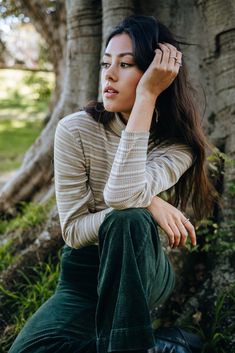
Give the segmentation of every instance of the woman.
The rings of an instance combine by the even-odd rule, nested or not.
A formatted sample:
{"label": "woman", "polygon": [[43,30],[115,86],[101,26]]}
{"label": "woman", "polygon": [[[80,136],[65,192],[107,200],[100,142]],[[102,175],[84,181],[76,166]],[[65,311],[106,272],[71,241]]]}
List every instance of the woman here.
{"label": "woman", "polygon": [[[69,115],[60,121],[56,130],[54,151],[56,196],[63,238],[66,244],[63,250],[60,279],[55,293],[32,317],[18,336],[9,353],[34,352],[128,352],[145,352],[156,345],[150,320],[150,310],[166,300],[174,288],[174,272],[159,240],[157,224],[165,231],[171,247],[185,246],[188,234],[192,243],[196,246],[196,237],[193,225],[177,207],[184,211],[190,196],[195,214],[198,218],[208,213],[211,206],[210,187],[204,167],[206,141],[201,128],[199,116],[192,98],[184,61],[178,44],[168,29],[153,17],[143,16],[130,16],[117,26],[108,37],[102,64],[102,102],[88,104],[82,111]],[[170,193],[171,204],[156,196],[171,188],[175,194]]]}

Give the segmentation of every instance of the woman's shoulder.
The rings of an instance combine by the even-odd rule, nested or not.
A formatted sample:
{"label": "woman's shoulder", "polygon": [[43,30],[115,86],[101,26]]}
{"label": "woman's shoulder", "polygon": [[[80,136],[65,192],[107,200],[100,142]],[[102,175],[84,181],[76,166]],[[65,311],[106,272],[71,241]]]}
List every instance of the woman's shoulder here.
{"label": "woman's shoulder", "polygon": [[98,124],[92,116],[85,111],[81,110],[67,115],[60,120],[58,125],[61,125],[72,133],[85,131],[91,131],[91,129],[97,128],[97,124]]}

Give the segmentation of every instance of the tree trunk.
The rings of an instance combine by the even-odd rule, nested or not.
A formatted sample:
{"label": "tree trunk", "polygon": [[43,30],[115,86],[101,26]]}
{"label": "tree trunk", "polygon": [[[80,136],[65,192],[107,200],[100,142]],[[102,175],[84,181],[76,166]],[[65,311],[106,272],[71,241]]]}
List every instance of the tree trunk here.
{"label": "tree trunk", "polygon": [[49,189],[52,185],[53,167],[52,163],[53,159],[53,144],[55,129],[59,120],[64,116],[79,109],[88,101],[96,98],[97,94],[98,80],[98,71],[97,69],[99,61],[101,40],[101,7],[98,3],[95,9],[93,0],[85,2],[81,1],[67,1],[67,19],[68,35],[66,56],[67,58],[66,65],[63,69],[64,74],[63,83],[63,91],[60,99],[54,110],[51,118],[47,125],[39,137],[26,154],[21,167],[10,181],[4,185],[0,192],[0,213],[14,213],[16,204],[20,201],[25,200],[31,200],[39,194],[42,188],[45,190]]}
{"label": "tree trunk", "polygon": [[56,1],[54,5],[56,9],[52,10],[43,0],[38,1],[34,0],[24,0],[15,2],[15,6],[26,15],[30,18],[36,29],[44,39],[47,44],[48,57],[53,65],[55,76],[55,86],[48,109],[47,117],[45,122],[48,122],[51,116],[56,104],[59,100],[62,90],[64,75],[64,70],[66,58],[66,19],[65,2],[62,0]]}
{"label": "tree trunk", "polygon": [[[108,34],[114,26],[114,24],[117,24],[125,17],[133,14],[136,13],[135,1],[133,0],[124,0],[114,1],[102,0],[102,33],[103,33],[101,53],[101,57],[103,56],[105,48],[105,44],[107,37]],[[99,81],[98,100],[102,102],[102,95],[100,77]]]}
{"label": "tree trunk", "polygon": [[[233,2],[220,0],[195,1],[185,0],[181,1],[177,7],[173,1],[161,0],[156,5],[154,15],[170,26],[173,32],[178,34],[178,39],[194,44],[184,48],[184,57],[187,63],[194,86],[199,90],[199,100],[202,106],[206,104],[203,122],[204,127],[212,142],[233,161],[225,164],[220,181],[219,189],[223,194],[224,205],[223,218],[217,240],[215,240],[217,250],[197,255],[192,270],[196,272],[195,277],[203,277],[198,282],[198,286],[191,296],[188,286],[184,287],[184,280],[181,281],[181,288],[177,288],[172,298],[172,308],[176,308],[176,301],[182,305],[181,314],[177,321],[178,324],[182,324],[186,318],[195,323],[195,317],[200,316],[199,321],[209,333],[215,320],[215,306],[222,294],[229,293],[235,281],[234,267],[235,255],[233,250],[234,224],[234,192],[230,191],[235,184],[234,175],[234,158],[235,151],[234,134],[235,126],[234,122],[235,108],[235,63],[234,59],[235,47],[235,10]],[[221,327],[216,329],[226,332],[234,321],[234,309],[231,313],[224,318]],[[230,340],[226,351],[233,351],[235,346],[235,337],[233,336]],[[187,269],[183,269],[187,278]],[[185,265],[188,269],[190,261]],[[203,90],[205,90],[206,102],[204,96]],[[180,300],[177,293],[181,293]]]}

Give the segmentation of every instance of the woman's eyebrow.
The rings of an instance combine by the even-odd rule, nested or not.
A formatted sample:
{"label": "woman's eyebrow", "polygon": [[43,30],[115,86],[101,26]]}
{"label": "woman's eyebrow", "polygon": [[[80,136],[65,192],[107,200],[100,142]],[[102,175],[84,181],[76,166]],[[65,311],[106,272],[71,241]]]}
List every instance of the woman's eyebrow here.
{"label": "woman's eyebrow", "polygon": [[[130,55],[134,57],[133,53],[131,52],[125,52],[121,53],[116,56],[121,57],[122,57],[126,55]],[[113,56],[109,53],[104,53],[104,56],[108,56],[110,57]]]}

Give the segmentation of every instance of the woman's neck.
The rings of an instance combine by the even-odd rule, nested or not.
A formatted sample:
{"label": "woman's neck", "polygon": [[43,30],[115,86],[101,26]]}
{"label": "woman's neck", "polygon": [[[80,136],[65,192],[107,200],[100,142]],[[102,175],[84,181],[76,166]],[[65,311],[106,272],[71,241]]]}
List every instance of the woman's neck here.
{"label": "woman's neck", "polygon": [[118,112],[118,114],[123,123],[126,125],[128,121],[129,117],[129,115],[126,115],[128,114]]}

